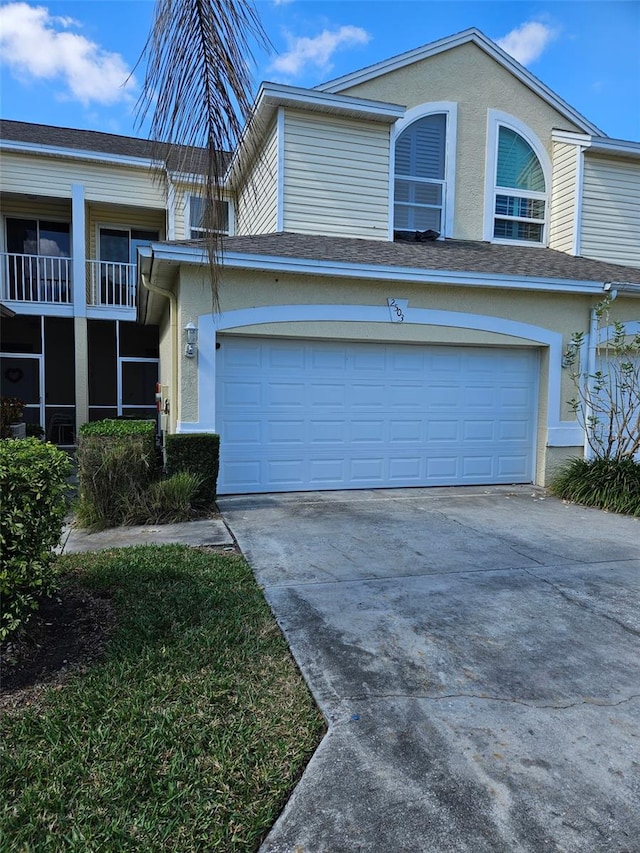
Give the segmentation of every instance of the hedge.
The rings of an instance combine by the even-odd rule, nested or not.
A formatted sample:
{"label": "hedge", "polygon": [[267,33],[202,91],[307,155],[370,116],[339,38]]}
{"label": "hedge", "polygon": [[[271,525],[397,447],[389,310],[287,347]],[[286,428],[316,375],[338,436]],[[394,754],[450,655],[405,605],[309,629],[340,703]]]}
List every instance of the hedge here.
{"label": "hedge", "polygon": [[165,441],[167,472],[171,475],[181,472],[195,473],[204,478],[195,500],[202,505],[211,505],[216,501],[217,481],[219,469],[219,454],[220,436],[214,433],[184,433],[180,434],[166,434]]}
{"label": "hedge", "polygon": [[0,516],[0,640],[18,627],[30,611],[37,609],[39,594],[50,594],[55,588],[52,549],[59,543],[67,507],[65,495],[70,465],[67,455],[52,445],[33,438],[16,440],[0,439],[0,492],[2,496],[2,512]]}

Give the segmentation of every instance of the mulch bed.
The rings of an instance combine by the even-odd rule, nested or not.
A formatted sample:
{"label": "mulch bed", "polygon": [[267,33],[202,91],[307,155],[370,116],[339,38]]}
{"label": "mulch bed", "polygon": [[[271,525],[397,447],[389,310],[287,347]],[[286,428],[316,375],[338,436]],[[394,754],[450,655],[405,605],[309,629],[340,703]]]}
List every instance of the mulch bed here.
{"label": "mulch bed", "polygon": [[37,704],[38,698],[45,687],[60,687],[69,673],[84,670],[103,654],[114,624],[114,612],[109,599],[89,592],[68,580],[56,596],[40,598],[40,605],[23,628],[0,644],[0,710],[7,710]]}

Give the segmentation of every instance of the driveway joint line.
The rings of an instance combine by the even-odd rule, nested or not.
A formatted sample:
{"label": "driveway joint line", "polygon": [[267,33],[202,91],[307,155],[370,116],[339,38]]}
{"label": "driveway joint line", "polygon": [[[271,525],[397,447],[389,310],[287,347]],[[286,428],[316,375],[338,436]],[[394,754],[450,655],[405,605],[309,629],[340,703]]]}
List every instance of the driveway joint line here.
{"label": "driveway joint line", "polygon": [[635,694],[616,701],[583,700],[567,703],[538,704],[535,700],[527,701],[508,697],[494,696],[486,694],[460,693],[453,694],[432,695],[424,694],[367,694],[345,697],[340,701],[347,702],[362,702],[368,700],[379,701],[389,699],[400,699],[426,701],[432,702],[456,699],[471,699],[488,702],[498,702],[519,705],[538,710],[566,710],[577,707],[585,706],[607,708],[613,708],[630,703],[640,698],[640,694]]}

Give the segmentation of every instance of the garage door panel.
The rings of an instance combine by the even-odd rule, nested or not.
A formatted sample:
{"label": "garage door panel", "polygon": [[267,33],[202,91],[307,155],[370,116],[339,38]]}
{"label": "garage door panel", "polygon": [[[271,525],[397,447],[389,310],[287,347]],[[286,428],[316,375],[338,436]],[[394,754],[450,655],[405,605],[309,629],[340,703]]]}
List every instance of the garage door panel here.
{"label": "garage door panel", "polygon": [[536,395],[537,356],[534,350],[515,351],[495,349],[248,339],[221,336],[218,358],[217,424],[221,435],[221,463],[219,489],[221,493],[400,486],[530,482],[532,478]]}

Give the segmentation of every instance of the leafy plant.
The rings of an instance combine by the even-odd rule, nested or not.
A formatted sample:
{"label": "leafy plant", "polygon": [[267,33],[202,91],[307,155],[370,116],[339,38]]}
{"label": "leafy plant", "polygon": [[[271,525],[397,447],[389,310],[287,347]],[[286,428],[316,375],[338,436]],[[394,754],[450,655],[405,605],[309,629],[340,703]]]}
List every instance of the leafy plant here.
{"label": "leafy plant", "polygon": [[217,480],[219,469],[219,450],[220,440],[219,435],[211,433],[168,434],[165,438],[168,474],[173,474],[184,471],[197,474],[202,478],[201,486],[196,496],[196,502],[205,505],[212,505],[216,500]]}
{"label": "leafy plant", "polygon": [[597,351],[593,342],[593,363],[584,370],[581,364],[586,335],[581,331],[573,335],[565,356],[565,364],[569,369],[576,393],[569,403],[585,431],[587,441],[593,456],[599,459],[631,459],[640,454],[640,333],[634,336],[627,335],[624,323],[617,321],[611,322],[611,307],[613,299],[610,295],[594,309],[597,325],[593,332],[599,339],[604,336],[604,340]]}
{"label": "leafy plant", "polygon": [[152,483],[130,504],[123,520],[125,524],[167,523],[188,521],[192,514],[196,496],[200,489],[203,481],[201,476],[187,472],[180,472],[170,477],[158,480]]}
{"label": "leafy plant", "polygon": [[562,498],[576,503],[640,517],[640,464],[629,457],[620,459],[600,458],[589,460],[574,458],[564,465],[553,477],[550,488],[553,493]]}
{"label": "leafy plant", "polygon": [[0,443],[0,492],[2,496],[2,511],[0,518],[0,641],[18,627],[29,612],[37,608],[39,594],[51,592],[55,586],[55,573],[52,566],[52,549],[59,542],[66,510],[65,494],[70,464],[67,455],[50,444],[46,444],[34,438],[17,441],[3,439]]}
{"label": "leafy plant", "polygon": [[11,436],[10,425],[21,420],[25,404],[22,400],[12,397],[2,396],[0,399],[0,438],[8,438]]}

